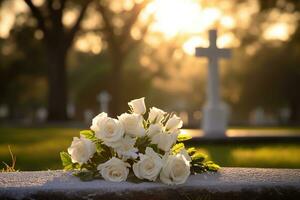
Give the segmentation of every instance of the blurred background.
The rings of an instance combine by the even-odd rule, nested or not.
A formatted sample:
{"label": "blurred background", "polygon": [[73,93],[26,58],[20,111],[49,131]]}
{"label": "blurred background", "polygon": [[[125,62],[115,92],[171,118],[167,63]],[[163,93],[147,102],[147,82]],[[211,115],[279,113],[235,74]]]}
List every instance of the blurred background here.
{"label": "blurred background", "polygon": [[[73,136],[77,136],[79,129],[88,128],[92,118],[102,110],[107,111],[112,117],[128,110],[127,101],[144,96],[148,107],[155,106],[168,111],[175,111],[183,119],[185,128],[199,129],[202,118],[202,109],[206,97],[207,59],[194,57],[195,47],[208,47],[208,29],[218,29],[217,45],[221,48],[232,48],[232,59],[220,61],[221,93],[222,98],[227,104],[230,111],[230,129],[251,130],[269,130],[272,137],[279,130],[281,135],[300,134],[300,2],[295,0],[116,0],[0,0],[0,161],[11,163],[7,145],[11,145],[12,151],[17,157],[17,169],[24,170],[57,169],[61,168],[58,153],[69,146]],[[299,139],[291,142],[270,142],[260,141],[248,143],[197,143],[198,147],[222,166],[271,167],[300,168],[300,150]]]}

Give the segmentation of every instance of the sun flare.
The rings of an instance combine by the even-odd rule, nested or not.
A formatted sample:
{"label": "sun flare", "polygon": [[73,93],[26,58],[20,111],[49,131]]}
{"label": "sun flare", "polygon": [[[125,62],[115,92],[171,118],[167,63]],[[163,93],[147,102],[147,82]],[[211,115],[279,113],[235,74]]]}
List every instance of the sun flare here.
{"label": "sun flare", "polygon": [[173,37],[179,33],[186,32],[199,32],[202,26],[197,26],[196,23],[200,16],[199,14],[201,10],[201,6],[193,1],[187,0],[156,0],[151,4],[149,5],[150,9],[154,11],[155,21],[154,25],[152,26],[152,30],[163,32],[166,37]]}
{"label": "sun flare", "polygon": [[[191,0],[154,0],[146,9],[146,13],[154,15],[155,20],[150,29],[154,32],[158,32],[162,33],[165,38],[169,39],[179,35],[190,36],[183,44],[183,49],[185,53],[192,55],[194,54],[194,50],[196,46],[208,46],[207,31],[212,28],[220,27],[231,29],[235,27],[236,23],[233,17],[223,14],[221,9],[214,7],[203,7],[199,1]],[[234,41],[234,37],[226,35],[228,36],[222,38],[222,41],[219,41],[221,47],[230,45]]]}
{"label": "sun flare", "polygon": [[195,1],[191,0],[155,0],[147,7],[146,12],[150,13],[154,13],[155,21],[151,28],[153,32],[154,31],[158,31],[163,33],[166,38],[173,37],[178,34],[186,34],[184,33],[194,34],[202,32],[213,26],[216,21],[220,18],[221,14],[220,10],[215,8],[207,8],[203,9],[199,3]]}

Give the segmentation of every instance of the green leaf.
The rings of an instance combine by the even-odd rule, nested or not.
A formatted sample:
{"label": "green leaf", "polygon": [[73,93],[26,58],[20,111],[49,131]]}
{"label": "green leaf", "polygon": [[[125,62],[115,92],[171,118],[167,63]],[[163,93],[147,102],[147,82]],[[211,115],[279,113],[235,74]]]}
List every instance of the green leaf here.
{"label": "green leaf", "polygon": [[182,143],[179,143],[175,144],[172,148],[172,153],[174,154],[178,154],[181,150],[181,149],[185,148],[184,144]]}
{"label": "green leaf", "polygon": [[149,129],[148,128],[150,124],[147,120],[144,119],[143,122],[143,126],[145,129]]}
{"label": "green leaf", "polygon": [[221,167],[213,162],[214,161],[207,161],[205,164],[206,167],[208,171],[218,171]]}
{"label": "green leaf", "polygon": [[191,173],[193,174],[197,174],[202,173],[206,171],[207,171],[206,166],[202,165],[204,164],[198,164],[200,165],[196,164],[191,167]]}
{"label": "green leaf", "polygon": [[165,124],[168,120],[169,119],[171,118],[172,112],[171,114],[167,113],[162,121],[162,124]]}
{"label": "green leaf", "polygon": [[145,153],[146,146],[147,148],[150,144],[150,142],[151,142],[149,137],[147,136],[143,136],[145,137],[141,137],[137,138],[135,145],[136,149],[137,147],[140,153]]}
{"label": "green leaf", "polygon": [[92,159],[91,157],[91,162],[97,165],[94,166],[97,168],[98,165],[107,161],[111,158],[111,157],[104,154],[103,154],[104,152],[100,153],[96,153],[93,157]]}
{"label": "green leaf", "polygon": [[192,158],[192,162],[195,163],[202,163],[207,157],[208,156],[204,154],[199,152],[197,152],[190,158]]}
{"label": "green leaf", "polygon": [[82,130],[81,132],[80,130],[80,135],[84,136],[86,139],[90,139],[91,140],[95,139],[95,135],[93,131],[89,130]]}
{"label": "green leaf", "polygon": [[136,184],[140,183],[147,182],[147,180],[142,180],[138,178],[131,172],[130,172],[128,176],[126,181],[133,183],[137,183]]}
{"label": "green leaf", "polygon": [[192,156],[197,152],[196,148],[192,147],[190,148],[188,148],[187,151],[190,156]]}
{"label": "green leaf", "polygon": [[79,172],[74,174],[74,176],[75,176],[79,177],[81,181],[90,181],[94,179],[94,173],[90,171],[81,171]]}
{"label": "green leaf", "polygon": [[150,144],[147,146],[151,148],[156,152],[158,152],[158,145],[156,144]]}
{"label": "green leaf", "polygon": [[73,164],[68,165],[64,166],[64,170],[68,170],[67,171],[75,169]]}
{"label": "green leaf", "polygon": [[80,169],[81,167],[82,166],[78,163],[73,163],[72,165],[72,169]]}
{"label": "green leaf", "polygon": [[191,136],[185,133],[180,133],[178,136],[177,141],[181,142],[184,141],[188,140],[192,138]]}
{"label": "green leaf", "polygon": [[95,145],[96,145],[96,149],[97,153],[102,153],[100,152],[104,151],[103,144],[98,142],[96,142]]}
{"label": "green leaf", "polygon": [[66,152],[60,152],[60,156],[62,163],[63,166],[65,167],[73,164],[71,158],[71,156]]}
{"label": "green leaf", "polygon": [[130,114],[133,114],[134,112],[133,113],[133,108],[130,104],[129,107],[128,113]]}

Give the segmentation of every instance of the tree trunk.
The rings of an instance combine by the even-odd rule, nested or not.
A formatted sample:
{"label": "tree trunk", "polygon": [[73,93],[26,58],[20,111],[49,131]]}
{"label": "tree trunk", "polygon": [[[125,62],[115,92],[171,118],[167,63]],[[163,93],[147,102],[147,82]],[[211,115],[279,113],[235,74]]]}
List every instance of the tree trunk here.
{"label": "tree trunk", "polygon": [[56,41],[57,42],[47,45],[47,52],[48,74],[48,121],[67,121],[67,109],[66,111],[67,103],[67,92],[66,59],[67,54],[62,45],[56,44],[60,42]]}

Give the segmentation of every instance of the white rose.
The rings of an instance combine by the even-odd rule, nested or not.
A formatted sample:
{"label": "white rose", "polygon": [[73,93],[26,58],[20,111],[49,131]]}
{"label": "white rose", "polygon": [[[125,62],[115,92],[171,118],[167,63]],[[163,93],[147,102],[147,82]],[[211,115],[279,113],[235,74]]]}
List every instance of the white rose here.
{"label": "white rose", "polygon": [[125,181],[127,178],[129,171],[129,169],[127,169],[131,166],[129,164],[115,157],[114,157],[102,164],[98,165],[97,169],[101,172],[100,173],[105,180],[114,182],[118,182]]}
{"label": "white rose", "polygon": [[97,116],[93,118],[92,122],[92,126],[91,124],[90,129],[94,131],[95,132],[99,131],[99,126],[100,126],[99,122],[103,119],[101,118],[105,118],[107,117],[107,113],[103,112],[97,115]]}
{"label": "white rose", "polygon": [[159,145],[158,146],[158,148],[166,152],[168,152],[175,143],[176,143],[179,132],[168,133],[166,132],[161,132],[161,133],[154,135],[151,139],[151,143]]}
{"label": "white rose", "polygon": [[72,162],[81,164],[85,163],[91,158],[92,158],[96,150],[95,144],[91,141],[81,136],[80,138],[76,137],[74,137],[71,145],[68,149],[68,153],[71,155]]}
{"label": "white rose", "polygon": [[148,120],[151,122],[149,123],[158,123],[162,121],[166,112],[165,112],[162,110],[155,107],[151,107],[153,108],[150,108]]}
{"label": "white rose", "polygon": [[143,124],[143,118],[141,115],[135,114],[131,114],[125,113],[118,117],[118,118],[123,125],[124,129],[125,129],[125,133],[133,137],[140,137],[145,135],[145,130]]}
{"label": "white rose", "polygon": [[128,136],[126,136],[121,139],[121,140],[116,143],[113,143],[112,146],[114,148],[118,155],[119,156],[126,160],[131,158],[136,159],[138,156],[137,151],[138,153],[138,149],[134,147],[136,140],[136,138],[132,138]]}
{"label": "white rose", "polygon": [[185,148],[184,148],[180,150],[180,154],[185,157],[185,159],[189,162],[193,161],[192,160],[187,151]]}
{"label": "white rose", "polygon": [[145,113],[146,112],[146,108],[144,100],[146,98],[142,97],[144,98],[136,99],[135,99],[129,102],[128,105],[132,108],[134,113],[137,114],[141,115]]}
{"label": "white rose", "polygon": [[111,143],[116,142],[122,138],[124,134],[124,130],[123,126],[118,120],[108,117],[100,117],[97,122],[98,126],[99,129],[95,132],[95,136],[100,139],[106,144],[109,145],[109,143]]}
{"label": "white rose", "polygon": [[180,153],[176,155],[170,155],[164,158],[163,168],[162,169],[160,175],[160,179],[163,183],[171,185],[183,184],[186,181],[190,174],[190,163],[185,156],[181,153]]}
{"label": "white rose", "polygon": [[162,167],[162,160],[158,154],[154,152],[153,148],[147,147],[145,151],[145,154],[141,154],[139,155],[140,159],[138,162],[133,164],[133,171],[136,176],[141,179],[146,179],[151,181],[155,181],[160,172],[160,171]]}
{"label": "white rose", "polygon": [[147,135],[151,138],[157,134],[161,133],[163,129],[162,125],[158,123],[156,124],[150,124],[150,125],[147,131]]}
{"label": "white rose", "polygon": [[183,123],[181,119],[176,115],[174,115],[167,121],[166,126],[166,130],[169,131],[173,131],[177,129],[180,129],[182,127]]}

